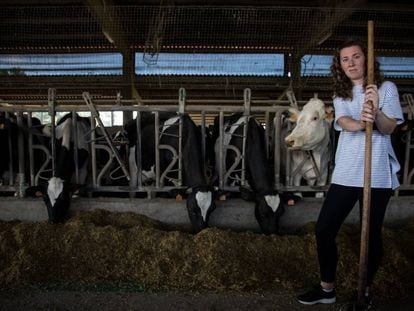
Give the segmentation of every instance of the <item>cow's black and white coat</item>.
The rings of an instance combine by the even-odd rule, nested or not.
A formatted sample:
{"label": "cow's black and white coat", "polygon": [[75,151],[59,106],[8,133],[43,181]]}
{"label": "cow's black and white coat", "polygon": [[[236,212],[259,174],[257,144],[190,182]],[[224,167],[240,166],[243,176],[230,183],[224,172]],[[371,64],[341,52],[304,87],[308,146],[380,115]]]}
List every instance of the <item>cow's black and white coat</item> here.
{"label": "cow's black and white coat", "polygon": [[[187,197],[187,210],[192,226],[194,232],[198,232],[207,227],[210,214],[215,208],[215,204],[212,190],[207,183],[202,161],[201,142],[201,137],[199,129],[188,115],[182,115],[182,169],[183,185],[189,188],[190,192]],[[154,179],[155,175],[155,114],[144,111],[141,115],[141,138],[142,144],[141,157],[142,179],[143,183],[147,183]],[[160,134],[159,143],[163,145],[168,145],[178,151],[179,147],[179,141],[178,137],[180,116],[175,113],[159,113]],[[136,147],[137,137],[137,125],[135,119],[126,123],[124,127],[130,144],[130,150],[129,163],[132,187],[137,185]],[[164,172],[173,159],[173,155],[169,150],[161,149],[159,154],[160,156],[160,171]],[[176,176],[169,176],[173,186]]]}
{"label": "cow's black and white coat", "polygon": [[[400,183],[410,183],[414,175],[414,150],[412,146],[414,145],[414,135],[413,131],[414,127],[414,120],[409,120],[408,115],[404,115],[404,123],[397,125],[397,126],[391,136],[391,142],[399,163],[400,163],[402,169],[397,173],[398,178]],[[403,180],[406,178],[408,180]]]}
{"label": "cow's black and white coat", "polygon": [[[46,147],[48,143],[48,139],[42,135],[43,127],[39,119],[32,117],[31,120],[31,129],[28,125],[28,117],[25,115],[22,116],[22,124],[20,128],[17,123],[17,118],[12,112],[7,119],[4,112],[0,112],[0,145],[2,149],[0,153],[0,177],[1,183],[4,183],[11,178],[10,172],[11,168],[14,174],[18,173],[19,167],[18,144],[18,135],[20,130],[22,133],[23,143],[25,151],[23,156],[25,163],[25,169],[24,174],[28,177],[30,173],[29,168],[29,153],[27,149],[29,133],[33,134],[33,145],[41,145]],[[34,162],[34,170],[37,171],[46,160],[45,154],[39,150],[33,150]]]}
{"label": "cow's black and white coat", "polygon": [[[46,189],[43,194],[44,200],[47,208],[49,221],[51,223],[59,223],[63,222],[69,210],[73,189],[73,185],[72,180],[76,170],[74,147],[74,136],[72,114],[68,113],[59,120],[55,128],[56,146],[56,158],[55,175],[48,180]],[[77,159],[79,171],[79,184],[85,184],[87,176],[87,160],[89,155],[88,140],[87,135],[89,135],[91,127],[89,118],[84,118],[76,115],[77,123],[77,143],[78,141]]]}
{"label": "cow's black and white coat", "polygon": [[[247,123],[247,133],[245,149],[246,177],[248,184],[253,192],[255,205],[255,216],[263,233],[268,234],[279,233],[279,222],[280,218],[284,212],[284,207],[279,194],[273,187],[272,169],[266,154],[265,132],[262,126],[252,117],[235,114],[224,118],[223,150],[226,150],[228,145],[232,145],[242,152],[243,148],[243,124]],[[216,157],[215,161],[217,170],[219,169],[220,149],[219,118],[216,117],[213,130],[213,140],[215,143],[215,151]],[[236,154],[230,148],[223,154],[226,170],[230,168],[236,160]],[[225,181],[232,184],[240,177],[232,175],[232,180]]]}
{"label": "cow's black and white coat", "polygon": [[[17,123],[11,118],[6,118],[5,112],[1,112],[0,117],[0,142],[2,150],[0,153],[0,178],[2,183],[10,178],[10,166],[15,172],[18,168],[17,140],[18,128]],[[12,160],[12,163],[9,162]]]}

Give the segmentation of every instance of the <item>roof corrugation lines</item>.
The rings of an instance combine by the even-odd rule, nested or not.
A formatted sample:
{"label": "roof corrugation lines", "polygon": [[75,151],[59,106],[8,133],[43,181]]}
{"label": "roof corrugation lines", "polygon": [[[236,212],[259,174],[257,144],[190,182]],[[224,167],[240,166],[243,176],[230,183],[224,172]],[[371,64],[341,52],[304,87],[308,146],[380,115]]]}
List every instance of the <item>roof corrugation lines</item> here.
{"label": "roof corrugation lines", "polygon": [[136,75],[158,75],[211,76],[283,76],[284,72],[284,54],[252,54],[222,53],[212,54],[190,53],[161,53],[157,54],[152,57],[143,53],[136,53]]}

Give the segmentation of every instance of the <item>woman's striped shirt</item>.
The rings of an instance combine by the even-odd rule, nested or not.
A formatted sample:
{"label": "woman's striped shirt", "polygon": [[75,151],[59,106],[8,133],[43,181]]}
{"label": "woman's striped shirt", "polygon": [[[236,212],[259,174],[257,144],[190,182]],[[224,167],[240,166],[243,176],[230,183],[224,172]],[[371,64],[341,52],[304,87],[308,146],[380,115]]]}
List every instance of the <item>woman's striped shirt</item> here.
{"label": "woman's striped shirt", "polygon": [[[341,117],[348,116],[356,120],[360,120],[360,115],[364,101],[364,90],[362,85],[353,86],[353,100],[345,100],[338,97],[334,99],[335,117],[334,128],[340,132],[335,158],[335,166],[331,182],[337,184],[347,186],[364,187],[364,182],[365,140],[365,131],[350,132],[342,129],[336,121]],[[391,140],[390,135],[383,134],[374,129],[372,137],[371,188],[390,188],[395,189],[399,184],[396,173],[399,171],[400,167],[391,144]],[[403,116],[397,88],[395,84],[389,81],[384,81],[379,89],[379,107],[386,116],[396,119],[398,124],[403,123]]]}

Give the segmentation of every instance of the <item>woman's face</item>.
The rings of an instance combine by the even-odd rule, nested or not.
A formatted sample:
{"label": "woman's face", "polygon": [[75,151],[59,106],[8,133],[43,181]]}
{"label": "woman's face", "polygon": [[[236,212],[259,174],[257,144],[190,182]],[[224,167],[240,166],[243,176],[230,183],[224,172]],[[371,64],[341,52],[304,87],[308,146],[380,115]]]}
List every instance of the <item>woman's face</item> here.
{"label": "woman's face", "polygon": [[344,71],[347,77],[351,80],[354,85],[363,84],[364,80],[365,72],[365,56],[360,46],[357,45],[349,47],[343,48],[340,52],[340,62],[342,70]]}

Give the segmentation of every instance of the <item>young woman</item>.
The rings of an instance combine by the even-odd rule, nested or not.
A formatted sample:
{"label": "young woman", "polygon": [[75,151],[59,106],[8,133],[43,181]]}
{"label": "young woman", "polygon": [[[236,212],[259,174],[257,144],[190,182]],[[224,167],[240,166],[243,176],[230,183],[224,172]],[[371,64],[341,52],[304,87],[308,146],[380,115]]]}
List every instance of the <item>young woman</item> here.
{"label": "young woman", "polygon": [[348,41],[341,45],[334,55],[331,70],[334,81],[334,97],[335,119],[334,128],[340,132],[335,159],[335,166],[329,190],[320,212],[315,229],[318,257],[320,269],[320,283],[308,292],[298,296],[298,301],[303,304],[332,303],[336,302],[335,283],[338,255],[335,240],[338,232],[345,219],[358,201],[361,211],[363,198],[365,150],[365,127],[367,122],[373,123],[372,146],[370,228],[368,258],[366,299],[369,300],[369,288],[379,267],[383,252],[382,237],[381,232],[386,208],[392,194],[392,190],[399,186],[396,174],[400,167],[393,150],[391,143],[390,135],[398,124],[403,123],[403,117],[397,89],[394,83],[387,81],[383,81],[379,69],[379,64],[375,62],[374,70],[375,84],[367,85],[366,49],[360,42]]}

